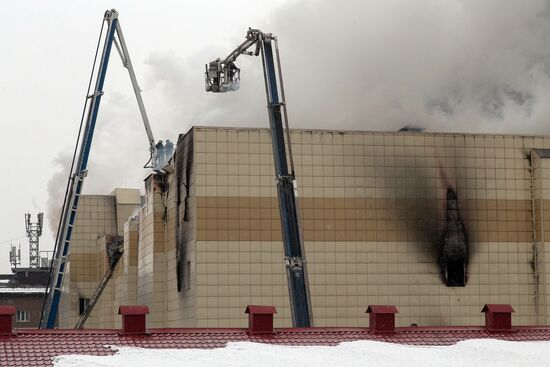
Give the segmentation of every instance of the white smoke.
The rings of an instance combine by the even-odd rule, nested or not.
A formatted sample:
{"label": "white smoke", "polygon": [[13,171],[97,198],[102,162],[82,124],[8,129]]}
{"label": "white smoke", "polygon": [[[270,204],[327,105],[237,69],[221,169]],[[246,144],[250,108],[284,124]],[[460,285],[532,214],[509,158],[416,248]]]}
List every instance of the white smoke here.
{"label": "white smoke", "polygon": [[432,131],[544,133],[550,131],[539,124],[548,116],[547,100],[550,95],[550,40],[547,36],[550,29],[550,1],[531,1],[521,2],[505,0],[471,1],[456,0],[446,1],[428,0],[411,2],[402,0],[364,1],[347,0],[344,5],[331,1],[295,3],[274,19],[272,27],[279,35],[287,71],[289,101],[296,122],[330,128],[337,126],[365,130],[393,130],[409,124],[425,127]]}
{"label": "white smoke", "polygon": [[252,69],[242,78],[240,91],[215,94],[206,92],[204,81],[205,64],[219,56],[227,54],[243,40],[247,30],[243,27],[243,33],[232,38],[234,45],[226,47],[213,46],[202,50],[185,59],[178,56],[173,52],[156,52],[151,54],[146,61],[148,75],[144,84],[146,89],[154,91],[150,97],[151,110],[161,122],[158,126],[167,133],[184,133],[194,125],[237,126],[262,126],[267,119],[263,80],[261,76],[261,62],[259,58],[254,59],[244,56],[239,60],[245,69]]}
{"label": "white smoke", "polygon": [[[258,24],[242,24],[242,34],[223,35],[199,52],[186,56],[173,51],[153,51],[145,61],[144,97],[157,139],[173,139],[194,125],[239,126],[268,126],[260,58],[242,56],[236,61],[241,70],[241,87],[238,92],[207,94],[204,90],[204,64],[218,57],[224,57],[243,40],[248,26],[275,33],[279,40],[291,127],[364,130],[395,130],[406,125],[425,127],[429,131],[487,132],[531,134],[548,134],[550,129],[546,124],[550,111],[550,0],[446,0],[344,0],[306,0],[292,2],[282,7],[267,21],[258,20]],[[107,193],[117,186],[140,187],[144,172],[141,168],[147,157],[145,136],[129,83],[123,93],[110,91],[104,96],[91,158],[90,175],[86,184],[87,191]],[[59,202],[57,180],[67,177],[65,172],[54,174],[49,184],[51,202]]]}
{"label": "white smoke", "polygon": [[66,150],[59,153],[57,157],[53,160],[57,170],[48,181],[47,186],[48,198],[46,204],[47,209],[46,216],[47,225],[54,237],[56,233],[63,203],[66,187],[68,179],[72,155],[72,152]]}
{"label": "white smoke", "polygon": [[[546,0],[520,2],[509,0],[466,1],[462,0],[425,0],[421,1],[391,0],[368,1],[352,0],[342,2],[324,1],[296,1],[282,8],[263,27],[264,31],[273,32],[279,38],[291,123],[295,127],[338,129],[394,130],[406,125],[422,126],[431,131],[536,133],[550,132],[543,124],[550,112],[550,38],[550,2]],[[266,126],[265,100],[259,59],[241,55],[237,63],[242,69],[242,83],[240,92],[217,95],[205,95],[202,76],[205,63],[217,57],[224,57],[243,39],[247,25],[243,25],[243,34],[232,37],[235,45],[223,50],[216,46],[184,60],[172,54],[152,54],[148,61],[150,75],[160,80],[149,80],[149,87],[157,87],[159,104],[168,111],[177,112],[178,124],[196,124]]]}

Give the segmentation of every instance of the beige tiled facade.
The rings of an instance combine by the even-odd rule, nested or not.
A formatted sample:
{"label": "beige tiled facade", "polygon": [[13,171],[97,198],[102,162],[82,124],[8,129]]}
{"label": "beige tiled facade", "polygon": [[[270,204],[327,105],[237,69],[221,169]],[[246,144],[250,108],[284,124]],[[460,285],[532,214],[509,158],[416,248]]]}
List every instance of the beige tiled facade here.
{"label": "beige tiled facade", "polygon": [[[537,137],[394,132],[385,133],[293,130],[292,139],[315,326],[367,326],[365,311],[368,304],[396,304],[400,312],[396,322],[400,325],[478,325],[483,323],[481,308],[486,303],[511,303],[516,311],[515,324],[547,324],[550,314],[550,251],[544,239],[549,231],[544,215],[550,204],[550,155],[550,138]],[[147,304],[151,310],[149,321],[152,327],[175,327],[242,326],[247,323],[243,311],[247,304],[268,304],[277,306],[276,326],[291,326],[270,135],[267,129],[195,128],[180,137],[175,155],[164,174],[153,174],[147,178],[144,202],[137,218],[124,226],[125,255],[115,275],[109,300],[113,313],[121,303]],[[469,236],[470,254],[466,287],[448,287],[442,282],[437,261],[437,248],[445,222],[446,191],[449,186],[457,191],[460,212]],[[117,326],[104,314],[104,327]]]}
{"label": "beige tiled facade", "polygon": [[[138,189],[117,189],[110,195],[85,195],[81,196],[71,243],[69,267],[64,277],[63,294],[61,301],[59,315],[59,327],[74,327],[79,317],[81,298],[89,299],[96,289],[99,281],[108,269],[106,246],[109,238],[125,234],[119,231],[119,223],[121,215],[125,222],[131,213],[141,207],[141,197]],[[113,321],[112,308],[113,298],[116,293],[113,288],[115,282],[111,282],[105,289],[101,299],[85,325],[90,328],[112,327]],[[120,263],[115,278],[121,268]]]}

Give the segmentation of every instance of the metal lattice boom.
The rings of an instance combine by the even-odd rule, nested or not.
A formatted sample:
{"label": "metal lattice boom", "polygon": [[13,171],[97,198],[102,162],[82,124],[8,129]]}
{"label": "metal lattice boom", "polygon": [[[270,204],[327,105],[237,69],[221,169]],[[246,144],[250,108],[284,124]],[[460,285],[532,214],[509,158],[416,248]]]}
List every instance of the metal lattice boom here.
{"label": "metal lattice boom", "polygon": [[43,220],[43,213],[39,213],[37,217],[37,222],[31,222],[31,214],[26,212],[25,216],[26,232],[29,239],[29,268],[37,268],[40,266],[39,247],[39,239],[42,234]]}

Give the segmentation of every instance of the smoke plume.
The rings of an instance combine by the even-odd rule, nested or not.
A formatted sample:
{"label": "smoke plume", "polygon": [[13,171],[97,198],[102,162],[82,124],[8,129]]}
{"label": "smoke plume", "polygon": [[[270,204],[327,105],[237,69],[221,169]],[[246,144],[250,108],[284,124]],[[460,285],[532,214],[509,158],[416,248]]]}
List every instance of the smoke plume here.
{"label": "smoke plume", "polygon": [[[546,0],[519,2],[510,0],[466,1],[460,0],[442,1],[432,0],[416,1],[394,0],[374,1],[348,0],[344,2],[324,1],[295,1],[282,8],[269,20],[258,26],[277,35],[279,39],[291,122],[293,126],[310,128],[378,130],[394,130],[406,125],[422,126],[431,131],[536,133],[549,133],[541,124],[549,114],[550,74],[550,2]],[[252,125],[265,125],[266,117],[260,61],[247,56],[241,56],[237,63],[242,69],[241,91],[222,95],[207,95],[203,90],[204,63],[226,54],[244,38],[246,24],[241,35],[235,35],[225,50],[217,45],[183,60],[170,53],[154,53],[149,59],[149,85],[158,91],[160,107],[166,111],[177,112],[179,124]]]}
{"label": "smoke plume", "polygon": [[[257,27],[278,36],[291,126],[305,128],[373,130],[395,130],[405,125],[424,127],[429,131],[484,132],[532,134],[549,134],[547,121],[550,111],[550,0],[517,1],[513,0],[419,0],[349,0],[337,2],[328,0],[293,1],[283,6],[268,19],[257,24],[243,24],[241,33],[227,35],[220,31],[220,39],[205,40],[207,47],[191,55],[165,50],[154,50],[140,67],[146,75],[141,81],[145,100],[156,137],[174,139],[194,125],[241,126],[268,126],[260,58],[241,56],[236,62],[241,70],[241,91],[215,95],[204,92],[204,64],[218,57],[224,57],[243,40],[248,26]],[[87,190],[108,192],[117,185],[140,187],[147,147],[131,89],[127,81],[128,89],[114,93],[110,90],[104,95],[91,161]],[[59,203],[57,179],[66,176],[64,172],[55,174],[49,184],[51,202]]]}
{"label": "smoke plume", "polygon": [[47,208],[46,219],[48,227],[54,237],[57,231],[58,224],[60,217],[67,182],[68,178],[72,155],[70,151],[66,150],[59,153],[59,155],[54,159],[54,163],[57,169],[48,182],[47,186],[48,196],[46,204]]}

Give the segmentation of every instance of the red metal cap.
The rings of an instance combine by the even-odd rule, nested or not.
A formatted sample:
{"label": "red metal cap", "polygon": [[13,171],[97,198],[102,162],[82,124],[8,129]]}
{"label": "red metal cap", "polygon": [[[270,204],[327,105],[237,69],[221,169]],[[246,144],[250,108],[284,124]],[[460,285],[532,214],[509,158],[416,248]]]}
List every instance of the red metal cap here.
{"label": "red metal cap", "polygon": [[146,314],[149,314],[149,310],[147,306],[119,306],[119,311],[118,313],[122,315],[123,333],[126,334],[144,334],[146,331]]}
{"label": "red metal cap", "polygon": [[0,335],[11,335],[13,331],[12,317],[16,313],[16,309],[14,306],[0,305]]}
{"label": "red metal cap", "polygon": [[515,312],[515,311],[511,305],[507,304],[485,304],[481,312],[507,313]]}
{"label": "red metal cap", "polygon": [[123,315],[144,315],[149,314],[149,311],[148,306],[119,306],[119,309],[118,314]]}
{"label": "red metal cap", "polygon": [[249,325],[248,329],[249,333],[254,334],[266,334],[274,332],[273,325],[273,315],[277,312],[275,306],[248,305],[246,308],[245,313],[249,314]]}
{"label": "red metal cap", "polygon": [[511,322],[511,313],[515,312],[512,306],[508,304],[486,304],[483,308],[481,312],[485,312],[485,326],[487,330],[494,331],[509,331],[512,329]]}
{"label": "red metal cap", "polygon": [[369,327],[372,332],[379,333],[390,333],[395,332],[395,315],[398,311],[397,307],[393,305],[369,305],[366,312],[370,314],[369,317]]}
{"label": "red metal cap", "polygon": [[275,307],[273,306],[252,305],[248,305],[245,311],[245,313],[250,314],[250,313],[259,314],[276,314],[277,312]]}
{"label": "red metal cap", "polygon": [[367,309],[366,313],[372,313],[389,314],[393,314],[398,313],[398,310],[396,306],[392,305],[369,305]]}

